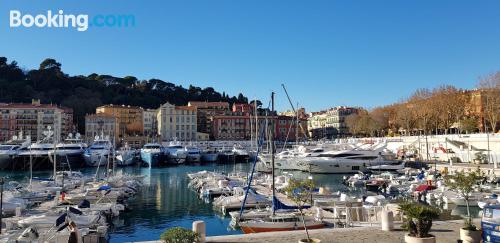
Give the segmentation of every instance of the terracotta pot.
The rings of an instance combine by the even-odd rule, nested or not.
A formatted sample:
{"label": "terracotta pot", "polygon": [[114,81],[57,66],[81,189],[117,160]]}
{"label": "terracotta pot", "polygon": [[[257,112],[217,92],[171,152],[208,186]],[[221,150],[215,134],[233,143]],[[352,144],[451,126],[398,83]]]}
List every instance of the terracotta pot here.
{"label": "terracotta pot", "polygon": [[479,230],[468,230],[461,228],[460,231],[460,239],[461,239],[463,243],[479,243],[481,240],[481,231]]}
{"label": "terracotta pot", "polygon": [[428,237],[424,238],[420,238],[409,236],[407,233],[405,236],[405,242],[408,243],[435,243],[436,241],[436,240],[435,236]]}
{"label": "terracotta pot", "polygon": [[311,237],[309,242],[307,239],[301,239],[297,242],[300,243],[320,243],[321,241],[320,239],[312,238]]}

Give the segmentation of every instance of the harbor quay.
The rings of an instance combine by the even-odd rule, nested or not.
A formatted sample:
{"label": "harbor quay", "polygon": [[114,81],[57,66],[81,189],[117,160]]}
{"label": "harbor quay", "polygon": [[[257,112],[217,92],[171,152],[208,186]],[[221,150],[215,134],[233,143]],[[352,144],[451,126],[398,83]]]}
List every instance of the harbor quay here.
{"label": "harbor quay", "polygon": [[[397,243],[404,242],[404,236],[406,232],[401,226],[401,222],[395,222],[394,227],[391,231],[385,231],[381,229],[380,224],[369,226],[361,226],[349,228],[327,228],[323,229],[309,230],[309,234],[314,238],[320,239],[321,242],[334,243],[342,243],[346,242],[361,243],[369,243],[373,242],[384,243]],[[253,234],[233,235],[212,236],[206,237],[206,243],[228,243],[232,242],[249,243],[278,243],[297,242],[305,237],[304,231],[288,231],[286,232],[274,232]],[[460,237],[460,228],[463,223],[463,220],[449,220],[447,221],[439,221],[433,222],[433,228],[430,233],[436,237],[436,242],[441,243],[455,243]],[[136,243],[163,243],[160,241],[142,241]],[[477,219],[475,222],[478,223]]]}

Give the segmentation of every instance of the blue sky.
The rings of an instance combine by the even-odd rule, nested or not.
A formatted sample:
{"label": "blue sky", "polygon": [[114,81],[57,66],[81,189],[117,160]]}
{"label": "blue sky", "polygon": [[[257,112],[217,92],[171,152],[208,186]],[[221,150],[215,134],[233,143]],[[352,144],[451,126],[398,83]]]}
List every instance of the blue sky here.
{"label": "blue sky", "polygon": [[[277,107],[282,110],[290,108],[279,84],[286,85],[293,100],[310,111],[338,105],[350,105],[370,107],[393,103],[407,96],[415,89],[421,87],[431,88],[444,84],[451,84],[463,88],[473,88],[479,76],[500,70],[500,1],[433,1],[429,0],[399,1],[329,1],[215,0],[183,0],[179,1],[143,0],[2,0],[0,4],[0,55],[16,61],[24,68],[36,68],[45,57],[52,57],[63,64],[63,71],[72,75],[96,73],[120,76],[132,75],[142,79],[157,78],[185,86],[192,84],[203,87],[210,86],[233,95],[241,92],[251,98],[267,100],[271,91],[277,91]],[[66,13],[95,15],[100,14],[134,14],[136,21],[135,27],[123,28],[91,28],[85,32],[68,29],[9,28],[9,10],[18,10],[35,15],[61,9]]]}

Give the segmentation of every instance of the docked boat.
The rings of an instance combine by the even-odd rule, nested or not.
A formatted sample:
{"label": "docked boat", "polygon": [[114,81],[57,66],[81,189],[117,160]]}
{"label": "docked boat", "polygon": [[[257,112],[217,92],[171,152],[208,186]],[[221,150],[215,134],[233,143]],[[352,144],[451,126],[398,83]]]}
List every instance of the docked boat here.
{"label": "docked boat", "polygon": [[[266,232],[283,231],[298,230],[306,228],[309,229],[314,229],[323,228],[324,224],[321,219],[317,219],[308,215],[302,215],[302,209],[298,212],[276,212],[280,209],[287,210],[297,210],[297,207],[286,205],[279,201],[276,195],[276,187],[275,183],[271,183],[272,201],[272,206],[270,212],[270,214],[262,217],[245,220],[240,216],[237,223],[243,232],[247,234],[252,233]],[[274,143],[271,138],[271,140],[269,144],[270,148],[271,163],[275,163],[274,158],[275,154]],[[249,187],[253,181],[249,180],[246,189],[244,197],[247,197],[251,192]],[[270,180],[273,182],[275,181],[275,175],[273,170]],[[244,199],[241,205],[241,208],[245,208],[246,200]],[[286,178],[283,178],[277,182],[286,183]],[[272,102],[274,102],[274,95],[272,95]],[[250,177],[251,179],[253,176],[253,170]]]}
{"label": "docked boat", "polygon": [[404,169],[405,169],[406,162],[402,161],[395,161],[388,164],[383,164],[371,166],[367,167],[367,169],[373,172],[382,171],[392,171],[396,172],[397,171],[401,171]]}
{"label": "docked boat", "polygon": [[49,152],[54,149],[54,143],[47,143],[40,141],[41,142],[34,143],[27,147],[19,150],[17,158],[13,165],[13,169],[26,169],[30,168],[30,163],[34,170],[36,170],[52,168],[52,164],[49,157]]}
{"label": "docked boat", "polygon": [[141,160],[149,167],[155,167],[160,165],[163,161],[164,156],[163,155],[163,148],[160,144],[156,143],[149,143],[144,145],[140,152]]}
{"label": "docked boat", "polygon": [[94,167],[107,165],[113,154],[113,146],[108,136],[105,137],[101,135],[102,136],[96,136],[94,141],[91,146],[86,149],[84,153],[84,158],[87,165]]}
{"label": "docked boat", "polygon": [[195,147],[186,147],[187,154],[186,157],[186,162],[191,163],[197,163],[201,162],[201,151],[199,148]]}
{"label": "docked boat", "polygon": [[244,221],[239,222],[238,224],[241,229],[245,234],[265,232],[285,231],[300,230],[304,230],[304,225],[304,221],[307,229],[319,229],[324,227],[325,225],[322,221],[314,219],[315,218],[309,216],[305,216],[303,222],[300,216],[295,213],[276,213],[267,217]]}
{"label": "docked boat", "polygon": [[242,146],[238,144],[235,144],[233,147],[232,151],[234,154],[235,161],[240,162],[248,162],[249,160],[249,152]]}
{"label": "docked boat", "polygon": [[186,160],[187,156],[187,152],[186,150],[179,142],[175,141],[171,141],[165,148],[165,154],[167,158],[167,163],[172,164],[183,164]]}
{"label": "docked boat", "polygon": [[121,149],[117,151],[116,160],[117,158],[117,165],[122,166],[128,166],[134,164],[136,160],[136,151],[128,146],[128,144],[125,144],[125,146],[121,148]]}
{"label": "docked boat", "polygon": [[49,150],[49,156],[50,160],[53,164],[53,157],[55,152],[57,166],[64,168],[68,168],[70,169],[83,167],[85,163],[84,164],[84,159],[83,155],[87,146],[82,140],[80,135],[81,134],[77,133],[74,138],[72,134],[68,134],[68,138],[65,139],[63,143],[57,144],[55,150]]}
{"label": "docked boat", "polygon": [[236,162],[235,161],[235,154],[232,149],[229,149],[224,147],[218,151],[218,161],[222,163]]}
{"label": "docked boat", "polygon": [[[221,209],[223,215],[232,210],[237,210],[241,209],[243,202],[245,199],[245,193],[242,187],[234,187],[232,196],[222,196],[214,200],[214,207]],[[271,206],[271,201],[266,198],[265,196],[257,194],[254,190],[249,190],[244,207],[245,208],[263,208]]]}
{"label": "docked boat", "polygon": [[13,163],[13,162],[17,156],[20,150],[24,149],[30,146],[31,142],[29,137],[25,138],[24,139],[22,133],[20,133],[19,136],[15,136],[10,140],[2,144],[0,144],[0,170],[4,170],[12,167]]}
{"label": "docked boat", "polygon": [[303,171],[307,171],[311,173],[356,173],[359,171],[366,171],[371,166],[389,164],[394,161],[386,160],[380,155],[380,151],[376,150],[354,150],[339,153],[323,153],[315,157],[308,156],[301,159],[300,163],[304,164],[301,167]]}
{"label": "docked boat", "polygon": [[201,154],[201,159],[203,162],[207,162],[211,163],[219,161],[218,160],[218,152],[216,150],[210,149],[206,149],[208,150],[204,150]]}

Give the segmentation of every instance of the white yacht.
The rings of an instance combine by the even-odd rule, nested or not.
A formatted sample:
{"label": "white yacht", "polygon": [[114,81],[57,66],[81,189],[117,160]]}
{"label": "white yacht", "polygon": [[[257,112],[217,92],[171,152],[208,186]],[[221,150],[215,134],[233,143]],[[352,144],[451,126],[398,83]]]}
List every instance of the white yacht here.
{"label": "white yacht", "polygon": [[[304,164],[299,162],[300,158],[309,157],[315,157],[321,154],[326,152],[325,148],[321,147],[307,148],[303,146],[301,146],[291,149],[284,150],[275,155],[275,168],[282,170],[305,170]],[[268,154],[264,154],[257,156],[259,157],[259,161],[263,162],[263,166],[271,168],[271,156]]]}
{"label": "white yacht", "polygon": [[245,162],[249,160],[249,152],[242,146],[238,144],[235,144],[233,147],[232,152],[234,153],[235,159],[238,162]]}
{"label": "white yacht", "polygon": [[116,157],[117,161],[117,165],[122,166],[126,166],[131,165],[135,163],[136,150],[131,148],[127,143],[126,143],[124,147],[117,151],[117,155]]}
{"label": "white yacht", "polygon": [[201,160],[204,162],[217,162],[218,158],[218,152],[214,149],[205,149],[201,154]]}
{"label": "white yacht", "polygon": [[18,135],[20,136],[15,136],[10,140],[2,144],[0,144],[0,169],[3,170],[7,169],[12,167],[12,164],[14,160],[17,156],[19,151],[24,148],[26,148],[31,145],[31,140],[29,136],[25,138],[23,138],[22,132]]}
{"label": "white yacht", "polygon": [[197,163],[201,162],[201,151],[199,148],[190,146],[192,147],[186,147],[187,154],[186,161],[186,162],[191,163]]}
{"label": "white yacht", "polygon": [[15,161],[13,165],[14,169],[26,169],[30,167],[30,163],[34,169],[45,169],[52,168],[52,164],[49,158],[49,152],[54,149],[55,145],[53,136],[54,132],[52,131],[50,126],[48,126],[47,130],[43,131],[43,138],[35,143],[33,143],[29,146],[25,148],[20,149],[18,154],[17,161]]}
{"label": "white yacht", "polygon": [[173,164],[181,164],[185,162],[187,157],[187,152],[185,148],[177,141],[172,141],[168,143],[168,144],[165,148],[166,158],[167,156],[168,163]]}
{"label": "white yacht", "polygon": [[382,149],[368,150],[363,150],[355,149],[350,151],[332,152],[322,153],[316,156],[307,156],[298,159],[298,163],[302,170],[312,173],[356,173],[359,171],[366,171],[368,167],[373,166],[393,163],[393,161],[387,160],[382,156]]}
{"label": "white yacht", "polygon": [[113,152],[113,146],[108,136],[105,137],[101,135],[95,137],[94,141],[90,147],[88,147],[84,154],[84,158],[87,165],[94,167],[106,165],[108,164],[108,160],[111,159]]}
{"label": "white yacht", "polygon": [[59,165],[66,165],[70,168],[79,168],[84,166],[84,160],[83,155],[87,146],[83,141],[80,134],[78,133],[74,136],[70,133],[66,139],[62,143],[58,143],[55,150],[49,150],[49,156],[50,160],[53,164],[53,157],[55,152],[56,158],[56,163]]}
{"label": "white yacht", "polygon": [[143,146],[143,147],[140,152],[141,160],[149,167],[155,167],[164,162],[164,153],[163,148],[160,144],[156,143],[148,143]]}
{"label": "white yacht", "polygon": [[218,157],[218,161],[224,163],[235,162],[235,154],[231,148],[227,149],[229,148],[222,147],[218,152],[219,153]]}
{"label": "white yacht", "polygon": [[[276,155],[275,162],[275,168],[283,170],[299,170],[314,173],[356,173],[359,171],[366,171],[371,166],[394,163],[392,161],[385,159],[384,154],[385,145],[377,145],[365,149],[346,147],[333,148],[323,147],[306,148],[302,146],[295,149],[282,151]],[[271,164],[269,155],[258,156],[264,167],[270,168]]]}

